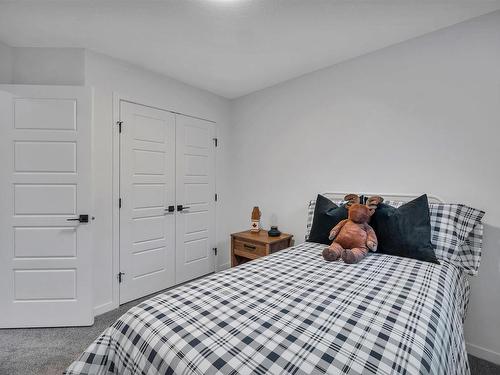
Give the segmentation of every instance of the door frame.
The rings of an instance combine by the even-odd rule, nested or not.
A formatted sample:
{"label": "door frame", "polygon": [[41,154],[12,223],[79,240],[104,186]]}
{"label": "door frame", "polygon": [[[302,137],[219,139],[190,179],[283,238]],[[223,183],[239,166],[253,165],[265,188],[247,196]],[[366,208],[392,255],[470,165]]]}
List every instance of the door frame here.
{"label": "door frame", "polygon": [[[120,104],[122,101],[144,106],[173,113],[173,114],[186,116],[206,121],[212,123],[215,129],[215,136],[218,137],[218,130],[217,123],[212,120],[176,111],[172,109],[168,109],[156,101],[149,98],[137,97],[132,97],[113,92],[112,95],[112,156],[113,160],[112,173],[112,258],[112,303],[104,305],[100,308],[95,309],[94,314],[98,315],[120,307],[119,298],[120,289],[117,275],[120,271],[120,215],[118,203],[120,196],[120,136],[118,124],[120,120]],[[215,162],[215,188],[217,191],[217,165]],[[216,212],[214,217],[216,230],[217,224],[216,220],[217,214],[217,201],[214,208]],[[214,273],[217,266],[217,255],[215,255],[214,264]],[[217,243],[217,230],[215,231],[215,243]]]}

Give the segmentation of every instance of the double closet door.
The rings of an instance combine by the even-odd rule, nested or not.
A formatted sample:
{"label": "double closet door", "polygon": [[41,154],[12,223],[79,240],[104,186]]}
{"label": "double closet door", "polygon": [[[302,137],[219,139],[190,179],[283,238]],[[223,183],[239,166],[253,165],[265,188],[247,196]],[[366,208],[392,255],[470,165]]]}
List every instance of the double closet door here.
{"label": "double closet door", "polygon": [[211,122],[121,100],[120,109],[121,132],[120,138],[120,304],[209,273],[214,271],[215,223],[215,125]]}

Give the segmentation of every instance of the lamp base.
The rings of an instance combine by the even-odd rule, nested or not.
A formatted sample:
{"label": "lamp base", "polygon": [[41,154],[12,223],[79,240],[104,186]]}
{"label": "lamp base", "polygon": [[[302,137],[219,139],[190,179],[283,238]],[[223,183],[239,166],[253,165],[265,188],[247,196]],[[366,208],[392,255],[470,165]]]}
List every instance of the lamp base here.
{"label": "lamp base", "polygon": [[268,231],[268,235],[271,237],[277,237],[281,235],[281,232],[279,231],[277,226],[271,226],[270,230]]}

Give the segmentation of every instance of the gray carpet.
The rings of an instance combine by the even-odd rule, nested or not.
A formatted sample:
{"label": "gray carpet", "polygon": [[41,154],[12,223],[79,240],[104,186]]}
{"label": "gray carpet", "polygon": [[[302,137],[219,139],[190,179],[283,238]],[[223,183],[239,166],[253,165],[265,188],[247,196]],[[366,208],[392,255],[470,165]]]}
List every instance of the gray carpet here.
{"label": "gray carpet", "polygon": [[96,317],[92,327],[45,328],[15,329],[0,329],[0,375],[48,375],[61,374],[71,362],[75,360],[88,346],[94,340],[108,327],[112,324],[126,311],[140,302],[151,297],[149,296],[125,304],[114,310]]}
{"label": "gray carpet", "polygon": [[[0,329],[0,375],[47,375],[60,374],[93,340],[97,338],[102,331],[109,326],[128,309],[148,297],[123,305],[118,309],[96,317],[95,324],[91,327],[34,329]],[[500,366],[491,363],[469,355],[472,375],[500,375]]]}

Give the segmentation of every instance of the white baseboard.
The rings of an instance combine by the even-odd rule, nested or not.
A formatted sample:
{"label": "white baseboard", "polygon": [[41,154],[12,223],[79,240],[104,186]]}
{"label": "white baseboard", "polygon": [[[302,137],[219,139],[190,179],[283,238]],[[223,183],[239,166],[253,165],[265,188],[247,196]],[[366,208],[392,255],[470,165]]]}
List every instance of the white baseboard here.
{"label": "white baseboard", "polygon": [[230,263],[224,263],[226,264],[218,265],[217,268],[217,272],[225,270],[230,268]]}
{"label": "white baseboard", "polygon": [[116,308],[113,303],[112,301],[94,307],[94,316],[97,316],[112,310]]}
{"label": "white baseboard", "polygon": [[500,353],[491,350],[474,344],[466,343],[467,351],[470,354],[479,358],[498,364],[500,364]]}

